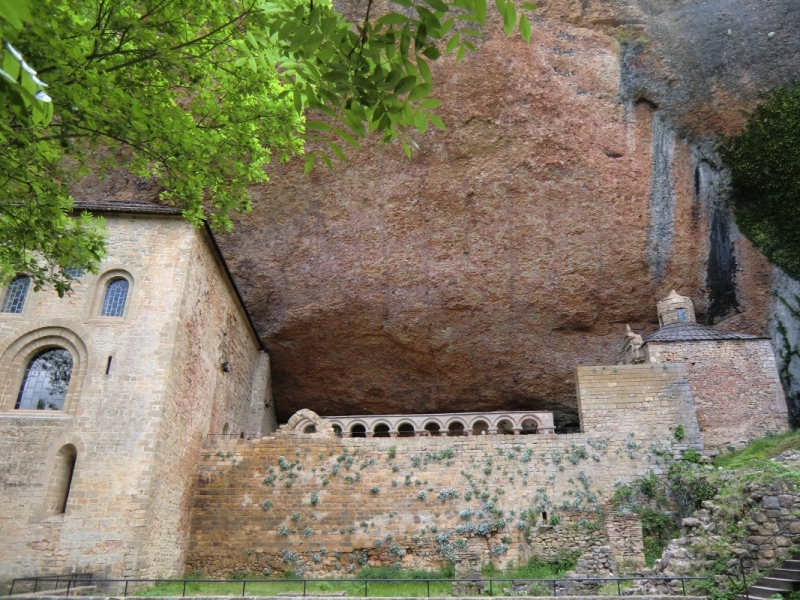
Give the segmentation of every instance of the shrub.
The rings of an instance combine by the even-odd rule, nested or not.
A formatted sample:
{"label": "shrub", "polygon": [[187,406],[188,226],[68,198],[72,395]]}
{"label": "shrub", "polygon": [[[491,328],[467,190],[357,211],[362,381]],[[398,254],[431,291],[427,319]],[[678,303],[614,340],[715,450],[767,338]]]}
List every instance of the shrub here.
{"label": "shrub", "polygon": [[396,445],[395,447],[394,445],[389,447],[388,452],[388,458],[393,460],[396,456]]}
{"label": "shrub", "polygon": [[683,452],[682,460],[691,463],[699,464],[701,461],[701,457],[700,453],[696,450],[690,448]]}

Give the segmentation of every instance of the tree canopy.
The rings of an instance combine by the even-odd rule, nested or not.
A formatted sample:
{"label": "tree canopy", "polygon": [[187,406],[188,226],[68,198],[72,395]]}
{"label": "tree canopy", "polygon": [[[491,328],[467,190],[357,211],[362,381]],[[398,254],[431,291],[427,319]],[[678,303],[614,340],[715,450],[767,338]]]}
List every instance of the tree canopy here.
{"label": "tree canopy", "polygon": [[740,135],[727,138],[721,148],[724,164],[730,170],[734,209],[738,227],[767,257],[795,278],[800,278],[800,81],[774,89],[752,113]]}
{"label": "tree canopy", "polygon": [[[373,131],[386,142],[398,138],[409,155],[413,146],[412,131],[425,132],[429,124],[445,127],[432,111],[440,104],[432,97],[431,62],[450,52],[461,59],[486,21],[486,0],[389,0],[398,11],[373,14],[373,0],[365,2],[363,20],[352,24],[325,0],[45,0],[0,0],[0,59],[0,147],[0,284],[21,272],[32,276],[36,286],[53,285],[60,294],[69,290],[75,267],[95,272],[106,252],[103,221],[86,214],[73,219],[70,185],[92,170],[102,172],[121,166],[158,184],[162,200],[181,206],[187,219],[198,225],[206,219],[219,231],[231,228],[231,212],[249,210],[248,186],[268,180],[263,167],[273,158],[281,160],[304,153],[306,141],[322,141],[306,158],[305,169],[312,169],[318,157],[330,166],[332,157],[344,158],[340,142],[359,147],[359,140]],[[495,0],[507,35],[517,30],[529,41],[532,28],[525,12],[536,7],[526,2],[519,13],[513,0]],[[309,108],[323,120],[305,120]]]}

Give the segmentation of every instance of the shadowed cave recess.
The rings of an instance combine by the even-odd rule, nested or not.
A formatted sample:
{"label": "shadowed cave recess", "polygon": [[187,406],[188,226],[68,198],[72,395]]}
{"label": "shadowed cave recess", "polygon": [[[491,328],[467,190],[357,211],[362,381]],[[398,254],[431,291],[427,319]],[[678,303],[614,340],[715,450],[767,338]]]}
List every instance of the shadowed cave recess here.
{"label": "shadowed cave recess", "polygon": [[[693,298],[699,322],[781,341],[775,330],[779,319],[794,332],[800,325],[777,301],[799,286],[770,263],[739,233],[729,203],[728,179],[715,148],[721,136],[737,133],[762,92],[791,80],[800,70],[800,14],[793,0],[679,2],[639,0],[585,1],[543,0],[536,11],[531,44],[503,36],[499,23],[492,24],[476,52],[457,65],[449,56],[434,65],[435,95],[444,102],[438,112],[449,129],[414,136],[420,147],[409,162],[399,147],[368,143],[332,172],[319,169],[303,176],[301,160],[270,166],[271,183],[252,188],[253,212],[238,218],[234,231],[219,242],[271,356],[275,404],[281,422],[302,407],[323,415],[518,410],[554,411],[557,428],[578,426],[574,373],[575,366],[618,363],[626,323],[646,336],[657,327],[654,303],[674,289]],[[351,18],[359,18],[364,4],[339,4]],[[788,397],[798,398],[797,383],[786,380]]]}

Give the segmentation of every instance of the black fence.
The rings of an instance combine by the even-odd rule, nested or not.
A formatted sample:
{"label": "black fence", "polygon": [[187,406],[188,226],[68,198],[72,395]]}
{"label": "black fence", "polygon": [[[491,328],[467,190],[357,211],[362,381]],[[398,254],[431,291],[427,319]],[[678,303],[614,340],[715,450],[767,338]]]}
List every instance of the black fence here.
{"label": "black fence", "polygon": [[57,596],[86,595],[86,588],[92,586],[101,595],[142,596],[308,596],[341,595],[370,597],[370,587],[374,596],[431,597],[453,596],[453,583],[459,583],[472,587],[471,595],[505,595],[510,587],[513,595],[554,596],[588,595],[609,596],[613,595],[622,596],[623,590],[631,587],[628,582],[640,585],[655,581],[668,583],[673,596],[686,596],[697,591],[691,582],[709,581],[702,577],[635,577],[536,579],[511,578],[435,579],[243,579],[235,580],[189,579],[98,579],[91,576],[73,575],[61,577],[34,577],[13,579],[9,595],[51,591]]}

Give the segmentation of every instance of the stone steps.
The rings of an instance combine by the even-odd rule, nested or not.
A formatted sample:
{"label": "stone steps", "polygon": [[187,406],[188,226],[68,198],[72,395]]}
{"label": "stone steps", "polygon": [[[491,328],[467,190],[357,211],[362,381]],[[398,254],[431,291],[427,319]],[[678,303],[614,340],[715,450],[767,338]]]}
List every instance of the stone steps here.
{"label": "stone steps", "polygon": [[768,574],[760,579],[747,590],[747,594],[741,594],[736,596],[736,600],[747,600],[747,597],[752,598],[767,599],[776,594],[780,595],[784,595],[790,592],[800,590],[800,559],[794,558],[785,560]]}

